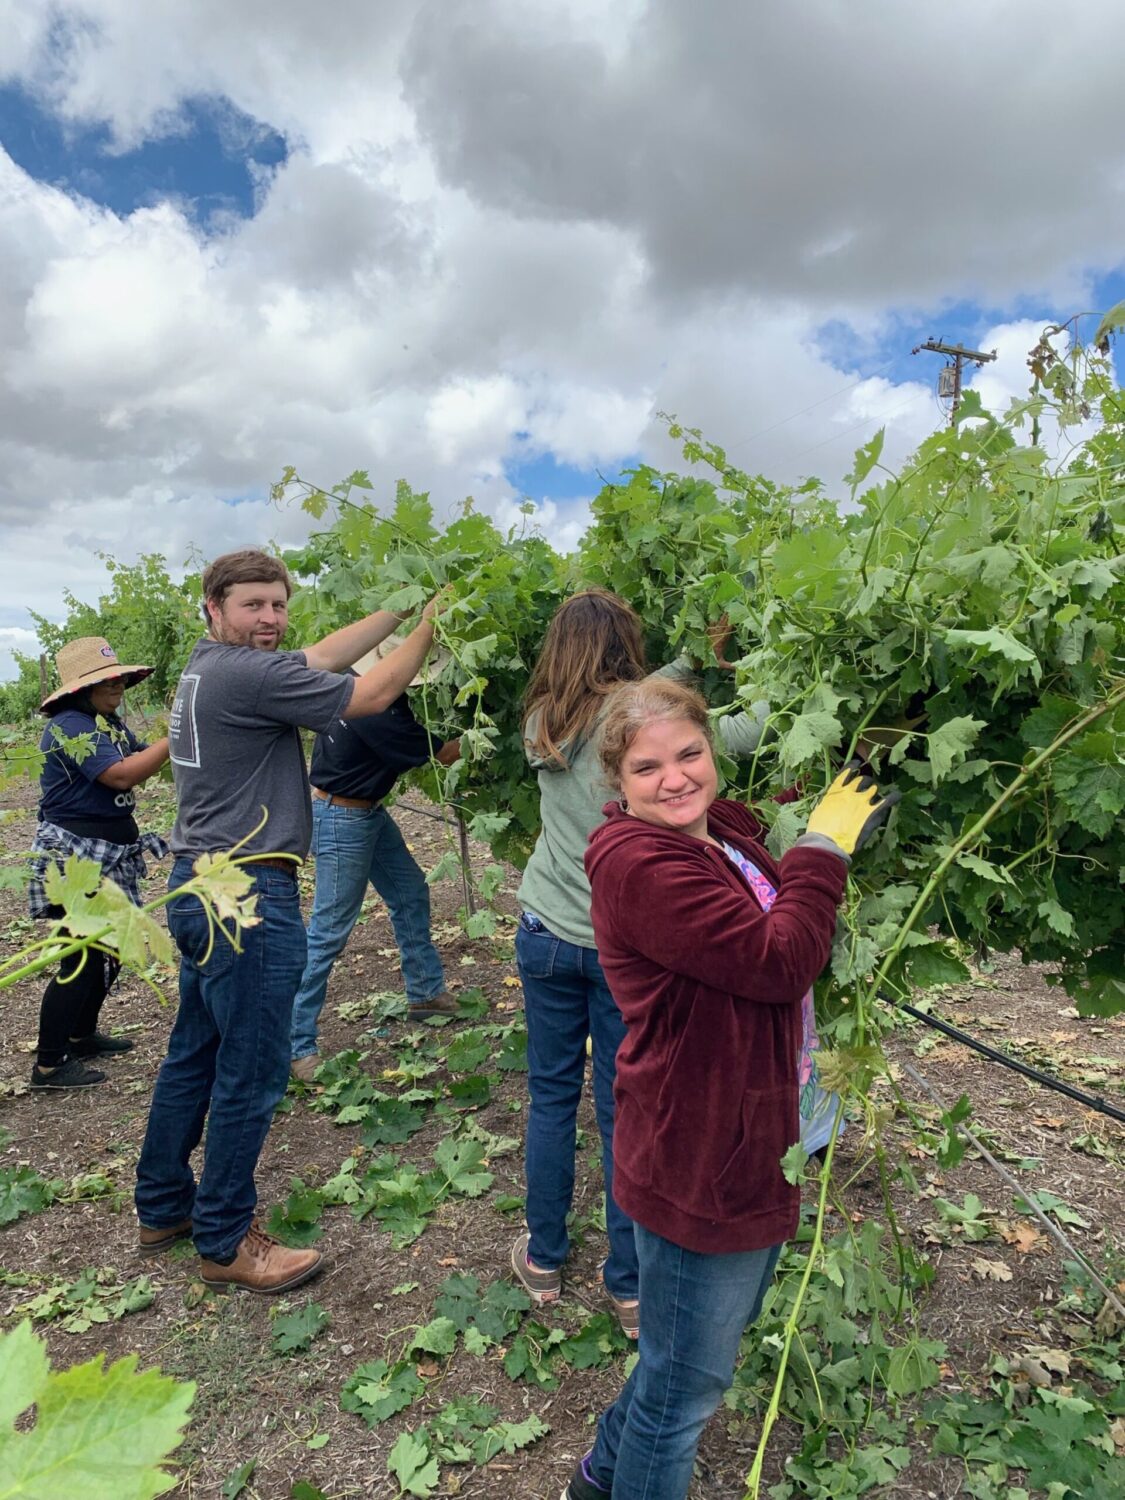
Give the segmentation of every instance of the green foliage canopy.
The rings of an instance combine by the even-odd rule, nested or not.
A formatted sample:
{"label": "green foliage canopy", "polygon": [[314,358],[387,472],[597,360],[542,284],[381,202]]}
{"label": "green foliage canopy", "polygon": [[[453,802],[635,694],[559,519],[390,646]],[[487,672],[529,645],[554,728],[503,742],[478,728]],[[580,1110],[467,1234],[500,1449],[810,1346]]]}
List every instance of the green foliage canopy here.
{"label": "green foliage canopy", "polygon": [[[417,712],[440,734],[462,733],[464,760],[443,774],[431,766],[417,778],[429,793],[453,803],[498,853],[519,860],[537,831],[537,795],[520,743],[520,699],[549,616],[574,587],[596,584],[616,590],[640,610],[653,663],[682,654],[711,663],[711,627],[725,615],[732,629],[733,674],[707,666],[704,687],[720,713],[764,696],[772,706],[772,738],[737,784],[770,818],[778,853],[799,833],[807,807],[861,738],[905,795],[887,833],[856,867],[830,974],[821,987],[825,1012],[847,1041],[857,990],[882,960],[881,982],[898,993],[965,973],[954,948],[926,937],[927,925],[976,949],[998,948],[1053,965],[1083,1012],[1111,1014],[1125,1007],[1125,701],[1125,566],[1119,546],[1125,518],[1125,414],[1103,358],[1096,354],[1056,384],[1064,417],[1096,411],[1101,423],[1060,467],[1018,432],[1050,399],[1042,394],[997,419],[969,392],[955,426],[933,434],[898,474],[881,466],[882,433],[857,453],[846,497],[831,497],[816,480],[792,489],[735,470],[720,449],[672,424],[694,472],[676,476],[641,467],[600,491],[576,557],[562,558],[531,531],[502,532],[468,503],[448,530],[438,531],[428,499],[401,484],[392,511],[379,514],[362,471],[326,493],[287,471],[275,493],[301,493],[306,510],[328,525],[287,560],[303,582],[291,611],[297,635],[310,640],[378,605],[411,610],[449,584],[438,633],[454,662],[415,695]],[[770,795],[799,781],[805,805],[773,805]],[[910,933],[903,920],[919,900]]]}

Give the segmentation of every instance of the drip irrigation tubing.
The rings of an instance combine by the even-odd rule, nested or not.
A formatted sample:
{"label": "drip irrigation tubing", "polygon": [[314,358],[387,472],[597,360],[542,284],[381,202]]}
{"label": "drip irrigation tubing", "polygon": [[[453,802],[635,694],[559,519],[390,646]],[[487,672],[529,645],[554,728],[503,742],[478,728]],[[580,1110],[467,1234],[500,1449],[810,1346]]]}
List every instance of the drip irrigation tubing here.
{"label": "drip irrigation tubing", "polygon": [[443,813],[419,807],[405,801],[398,801],[393,805],[403,810],[417,814],[446,824],[455,828],[459,826],[458,819],[448,817]]}
{"label": "drip irrigation tubing", "polygon": [[1053,1076],[1025,1064],[974,1038],[962,1030],[903,1001],[897,1000],[885,991],[879,991],[879,998],[895,1009],[900,1010],[993,1061],[1018,1073],[1049,1089],[1056,1091],[1089,1108],[1100,1112],[1125,1124],[1125,1110],[1115,1107],[1106,1100],[1078,1089]]}

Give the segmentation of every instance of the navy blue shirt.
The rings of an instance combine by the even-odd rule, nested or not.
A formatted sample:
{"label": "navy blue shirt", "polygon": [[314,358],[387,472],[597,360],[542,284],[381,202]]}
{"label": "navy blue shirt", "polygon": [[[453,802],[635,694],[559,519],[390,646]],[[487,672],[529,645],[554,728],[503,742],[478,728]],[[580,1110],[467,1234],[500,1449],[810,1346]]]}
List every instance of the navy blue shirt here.
{"label": "navy blue shirt", "polygon": [[311,758],[310,781],[314,787],[334,795],[378,802],[388,795],[399,775],[425,763],[443,747],[444,741],[430,735],[411,712],[407,696],[404,692],[386,711],[349,720],[336,719],[328,729],[317,736]]}
{"label": "navy blue shirt", "polygon": [[[132,815],[136,801],[134,789],[116,789],[98,783],[97,777],[130,754],[147,746],[116,718],[105,719],[112,726],[108,733],[99,729],[93,716],[76,709],[67,709],[51,717],[41,737],[40,749],[48,754],[40,780],[41,795],[39,807],[39,820],[55,822],[68,819],[115,819]],[[69,740],[85,734],[92,736],[93,751],[82,758],[72,756],[60,746],[53,732],[55,727]]]}

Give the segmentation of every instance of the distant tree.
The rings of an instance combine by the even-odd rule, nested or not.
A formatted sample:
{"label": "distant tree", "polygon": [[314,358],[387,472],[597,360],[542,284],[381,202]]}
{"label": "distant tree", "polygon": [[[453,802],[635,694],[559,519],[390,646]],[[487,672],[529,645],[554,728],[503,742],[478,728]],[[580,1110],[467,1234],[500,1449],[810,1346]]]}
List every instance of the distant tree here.
{"label": "distant tree", "polygon": [[[50,657],[51,686],[54,686],[54,658],[62,645],[75,638],[100,634],[110,641],[121,661],[147,664],[155,671],[142,687],[143,696],[149,701],[165,702],[204,626],[200,610],[200,575],[194,572],[177,584],[170,578],[165,557],[155,553],[142,555],[137,562],[127,566],[102,553],[112,586],[93,605],[79,600],[69,589],[63,596],[69,613],[59,625],[32,611],[41,649]],[[0,691],[0,717],[18,717],[2,710],[7,699],[13,708],[23,707],[24,716],[38,706],[38,662],[16,655],[21,671],[16,683]],[[35,701],[24,706],[30,696]]]}

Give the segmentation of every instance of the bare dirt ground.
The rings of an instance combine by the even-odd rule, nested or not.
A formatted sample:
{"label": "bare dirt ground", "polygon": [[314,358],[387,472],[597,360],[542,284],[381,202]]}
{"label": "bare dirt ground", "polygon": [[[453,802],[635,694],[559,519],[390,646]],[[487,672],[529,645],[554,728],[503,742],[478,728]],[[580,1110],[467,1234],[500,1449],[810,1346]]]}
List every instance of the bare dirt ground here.
{"label": "bare dirt ground", "polygon": [[[108,1065],[109,1083],[76,1096],[27,1093],[42,980],[5,990],[0,1007],[0,1124],[8,1134],[0,1167],[26,1163],[48,1178],[104,1173],[115,1191],[94,1201],[60,1202],[0,1230],[0,1326],[11,1326],[20,1303],[55,1280],[73,1281],[88,1267],[110,1267],[124,1279],[150,1273],[156,1296],[148,1308],[77,1334],[42,1324],[55,1365],[126,1354],[198,1383],[191,1426],[176,1459],[179,1496],[215,1500],[239,1465],[257,1460],[242,1495],[284,1500],[297,1480],[307,1480],[332,1497],[396,1495],[385,1461],[394,1439],[456,1393],[478,1395],[516,1421],[535,1411],[551,1426],[539,1443],[484,1467],[445,1467],[438,1495],[553,1500],[591,1437],[593,1417],[621,1385],[621,1359],[605,1370],[564,1370],[558,1390],[548,1393],[506,1377],[497,1354],[454,1353],[416,1405],[371,1430],[339,1406],[340,1389],[359,1363],[396,1352],[409,1325],[429,1322],[437,1289],[454,1268],[489,1281],[504,1276],[520,1214],[496,1210],[497,1196],[524,1192],[518,1151],[496,1158],[492,1190],[478,1199],[448,1198],[418,1241],[398,1252],[372,1216],[358,1223],[342,1206],[325,1212],[327,1271],[290,1300],[293,1308],[315,1299],[332,1321],[306,1354],[284,1357],[272,1352],[270,1299],[203,1295],[190,1249],[143,1263],[137,1258],[130,1192],[150,1094],[174,1013],[174,975],[163,974],[164,1008],[140,981],[128,977],[108,1000],[102,1023],[134,1037],[136,1050]],[[1060,1338],[1051,1313],[1063,1279],[1061,1257],[987,1165],[971,1155],[945,1174],[901,1119],[886,1129],[887,1150],[913,1170],[921,1193],[894,1185],[895,1202],[904,1230],[937,1271],[921,1309],[921,1332],[946,1344],[942,1389],[980,1387],[993,1356]],[[1125,1214],[1125,1130],[1101,1116],[911,1024],[891,1041],[891,1057],[919,1068],[948,1106],[967,1093],[976,1123],[1026,1187],[1054,1192],[1086,1223],[1066,1231],[1097,1262]],[[1125,1019],[1081,1021],[1039,972],[1003,958],[969,987],[933,993],[934,1010],[990,1042],[1121,1104],[1125,1097]],[[341,1020],[339,1006],[401,987],[387,911],[373,899],[335,971],[322,1023],[322,1053],[359,1046],[373,1075],[389,1065],[408,1025]],[[356,1142],[356,1132],[309,1108],[309,1092],[296,1091],[278,1116],[261,1160],[257,1183],[263,1208],[284,1201],[295,1175],[314,1183],[333,1175]],[[467,941],[454,921],[461,888],[445,882],[434,890],[434,927],[451,986],[480,986],[490,1004],[489,1022],[519,1019],[510,922],[495,939]],[[758,1433],[721,1410],[705,1434],[694,1489],[698,1497],[738,1497]],[[930,1431],[918,1429],[910,1467],[874,1495],[947,1498],[964,1492],[961,1461],[930,1457]],[[558,1318],[572,1328],[604,1304],[599,1273],[604,1237],[587,1225],[571,1258]],[[960,1202],[975,1192],[1000,1228],[979,1244],[933,1235],[935,1193]],[[477,1119],[493,1134],[521,1136],[526,1106],[524,1074],[504,1071]],[[580,1227],[595,1210],[601,1186],[592,1109],[584,1105],[575,1211]],[[434,819],[400,809],[399,822],[424,868],[434,864],[448,836]],[[0,826],[0,841],[10,854],[26,848],[33,829],[34,799],[30,789],[5,797],[12,814]],[[842,1205],[853,1221],[882,1213],[882,1194],[866,1169],[843,1192]],[[16,952],[29,929],[20,898],[0,892],[0,952]],[[434,1116],[399,1152],[405,1160],[426,1161],[447,1127]],[[776,1482],[797,1435],[783,1424],[777,1430],[768,1475]],[[858,1132],[849,1130],[838,1152],[841,1182],[857,1167]],[[145,801],[144,827],[165,826],[171,804],[162,793]],[[1011,1280],[985,1278],[972,1264],[982,1257],[1011,1271]],[[497,905],[513,915],[517,878],[513,871]],[[906,1097],[922,1101],[915,1084],[903,1079]]]}

